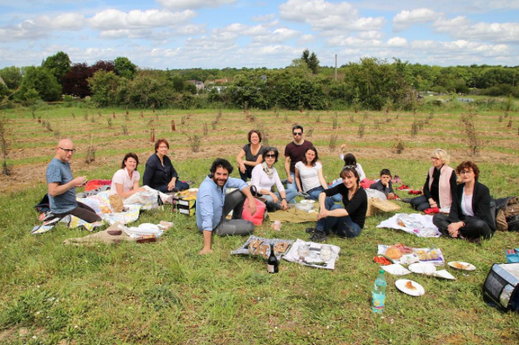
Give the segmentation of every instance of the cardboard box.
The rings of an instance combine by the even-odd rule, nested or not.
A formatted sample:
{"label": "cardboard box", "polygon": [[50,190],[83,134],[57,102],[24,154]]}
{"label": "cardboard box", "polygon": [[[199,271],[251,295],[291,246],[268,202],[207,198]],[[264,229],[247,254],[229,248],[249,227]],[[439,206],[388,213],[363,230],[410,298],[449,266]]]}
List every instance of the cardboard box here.
{"label": "cardboard box", "polygon": [[173,199],[173,210],[176,212],[190,216],[192,216],[195,214],[195,210],[196,200],[187,200],[180,198],[176,197],[174,198]]}

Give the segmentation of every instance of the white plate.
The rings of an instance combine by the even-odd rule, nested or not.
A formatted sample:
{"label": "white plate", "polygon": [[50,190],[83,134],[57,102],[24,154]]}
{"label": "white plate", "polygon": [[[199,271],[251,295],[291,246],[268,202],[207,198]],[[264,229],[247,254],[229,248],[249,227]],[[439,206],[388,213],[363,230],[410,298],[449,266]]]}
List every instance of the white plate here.
{"label": "white plate", "polygon": [[198,190],[198,188],[191,188],[187,190],[190,192],[197,192]]}
{"label": "white plate", "polygon": [[[396,287],[401,291],[409,295],[414,296],[420,296],[424,295],[425,291],[423,287],[419,284],[411,280],[405,279],[400,279],[395,282]],[[413,283],[412,284],[416,289],[413,290],[408,288],[405,285],[409,282]]]}
{"label": "white plate", "polygon": [[415,263],[411,264],[408,268],[411,272],[419,274],[432,275],[436,272],[436,268],[433,264],[429,263],[422,263],[418,262],[420,263]]}
{"label": "white plate", "polygon": [[393,265],[380,266],[383,270],[391,274],[396,275],[404,275],[412,273],[400,264],[391,264]]}
{"label": "white plate", "polygon": [[441,271],[436,271],[433,275],[436,277],[452,280],[456,280],[456,278],[451,274],[447,271],[445,270],[439,270]]}
{"label": "white plate", "polygon": [[470,271],[472,271],[476,269],[476,267],[470,263],[458,261],[452,261],[448,263],[449,266],[455,269]]}
{"label": "white plate", "polygon": [[311,204],[315,203],[315,200],[307,199],[303,200],[301,200],[300,203],[303,204]]}

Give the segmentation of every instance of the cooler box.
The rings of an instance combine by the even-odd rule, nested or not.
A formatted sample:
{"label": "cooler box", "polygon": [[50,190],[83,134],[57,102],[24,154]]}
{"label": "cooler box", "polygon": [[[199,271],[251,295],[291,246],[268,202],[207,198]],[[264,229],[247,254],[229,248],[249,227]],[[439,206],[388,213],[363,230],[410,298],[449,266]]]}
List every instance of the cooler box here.
{"label": "cooler box", "polygon": [[192,216],[195,214],[195,210],[196,200],[187,200],[180,198],[173,198],[173,210],[179,213],[187,215]]}
{"label": "cooler box", "polygon": [[510,264],[494,264],[491,269],[487,277],[483,286],[483,295],[485,300],[492,302],[499,308],[504,311],[508,311],[510,310],[518,312],[519,310],[519,263],[512,263]]}

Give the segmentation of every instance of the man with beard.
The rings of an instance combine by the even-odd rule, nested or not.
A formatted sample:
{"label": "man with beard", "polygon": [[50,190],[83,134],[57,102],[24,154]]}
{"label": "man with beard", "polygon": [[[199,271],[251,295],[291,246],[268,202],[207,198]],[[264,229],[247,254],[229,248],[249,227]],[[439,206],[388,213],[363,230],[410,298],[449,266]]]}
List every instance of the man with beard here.
{"label": "man with beard", "polygon": [[[285,162],[284,166],[285,168],[287,179],[287,186],[286,190],[287,194],[292,193],[297,195],[297,188],[295,178],[295,165],[303,159],[305,153],[308,148],[314,146],[311,142],[304,139],[303,136],[303,127],[299,125],[295,125],[292,129],[294,140],[285,146]],[[292,201],[295,203],[295,199]]]}
{"label": "man with beard", "polygon": [[[251,233],[254,229],[254,223],[241,219],[245,199],[248,199],[251,215],[254,215],[256,211],[256,204],[253,196],[247,184],[240,179],[229,177],[233,170],[232,165],[225,159],[218,158],[211,164],[210,173],[201,184],[197,194],[196,207],[197,226],[203,234],[204,240],[203,248],[200,252],[200,254],[212,253],[212,233],[215,232],[221,236],[232,235],[246,235]],[[231,220],[226,220],[225,217],[233,210],[233,215]],[[226,188],[236,188],[238,189],[226,194]]]}

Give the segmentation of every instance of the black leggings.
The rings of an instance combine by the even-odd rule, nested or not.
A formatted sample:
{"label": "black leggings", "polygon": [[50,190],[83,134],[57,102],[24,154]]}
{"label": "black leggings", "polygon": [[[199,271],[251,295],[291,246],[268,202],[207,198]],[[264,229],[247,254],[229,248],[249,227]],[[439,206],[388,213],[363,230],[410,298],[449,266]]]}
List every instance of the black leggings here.
{"label": "black leggings", "polygon": [[[491,229],[487,223],[479,218],[466,216],[463,220],[465,226],[459,229],[459,235],[464,238],[476,239],[482,237],[485,239],[490,239],[493,234]],[[447,214],[436,214],[433,218],[433,222],[438,228],[441,233],[449,237],[448,227],[452,222]]]}
{"label": "black leggings", "polygon": [[97,215],[93,209],[86,205],[80,202],[78,202],[78,206],[74,209],[68,212],[60,214],[54,214],[59,217],[64,217],[67,215],[73,215],[89,223],[93,223],[97,221],[101,221],[101,218]]}

